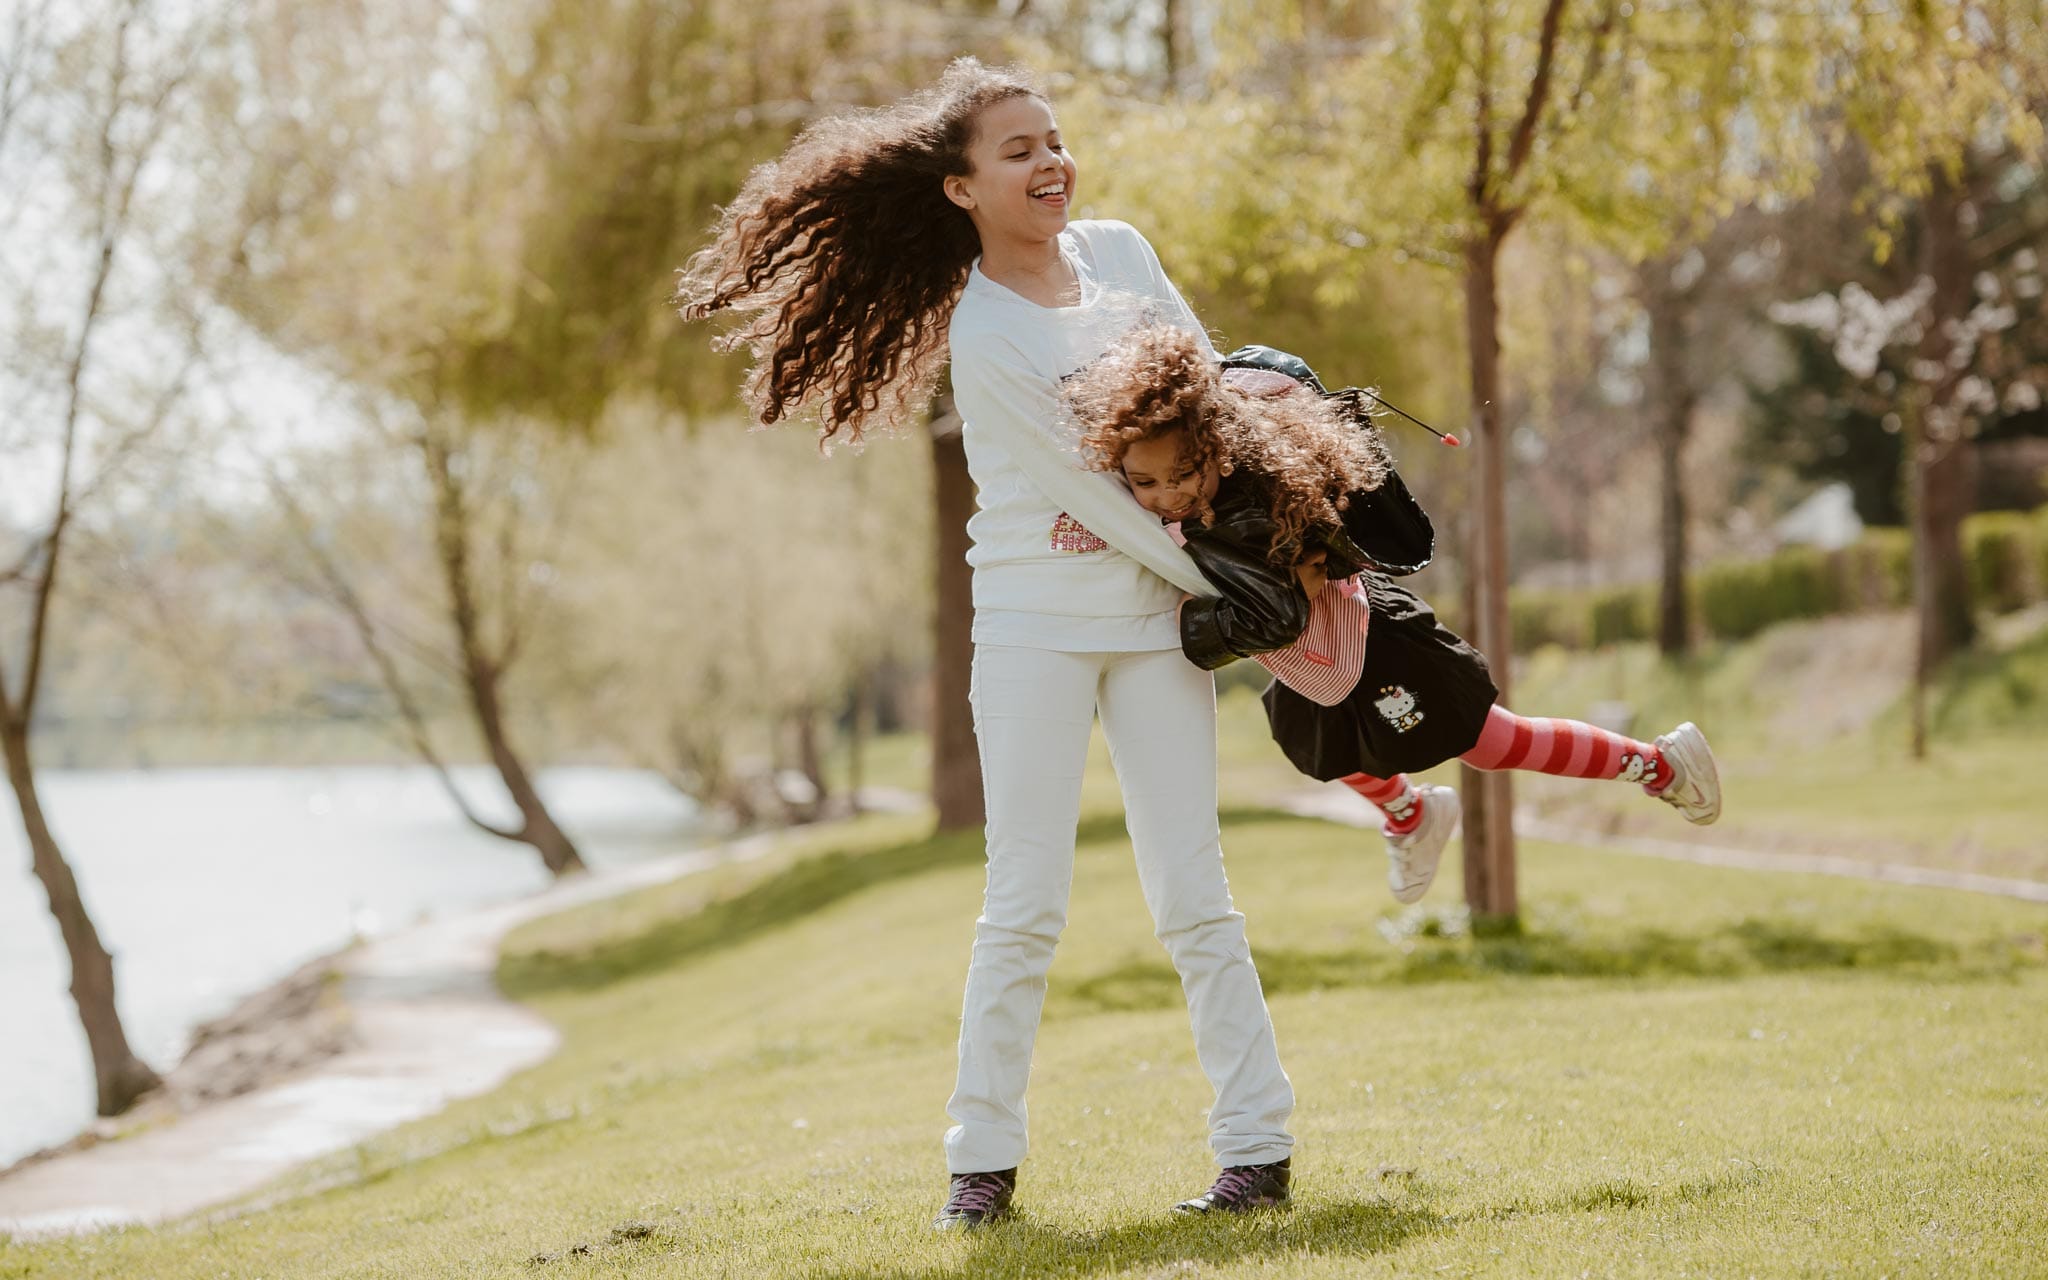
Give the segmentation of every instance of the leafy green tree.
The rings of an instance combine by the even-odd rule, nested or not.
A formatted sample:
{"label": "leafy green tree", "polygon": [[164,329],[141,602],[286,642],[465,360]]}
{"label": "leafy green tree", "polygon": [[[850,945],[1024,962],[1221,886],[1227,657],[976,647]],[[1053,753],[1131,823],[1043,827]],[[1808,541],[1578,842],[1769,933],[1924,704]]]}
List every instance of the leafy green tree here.
{"label": "leafy green tree", "polygon": [[[1628,116],[1628,71],[1648,50],[1627,44],[1635,26],[1623,20],[1622,5],[1572,6],[1563,0],[1534,4],[1483,2],[1406,7],[1392,16],[1387,35],[1375,50],[1320,78],[1319,110],[1380,141],[1348,165],[1325,149],[1317,158],[1339,193],[1349,195],[1379,242],[1416,239],[1430,259],[1455,265],[1463,285],[1475,472],[1468,537],[1468,617],[1474,642],[1491,660],[1504,703],[1510,702],[1505,491],[1508,459],[1500,412],[1499,263],[1502,244],[1529,212],[1549,201],[1617,217],[1631,197],[1626,185],[1610,181],[1614,142]],[[1517,910],[1509,775],[1465,770],[1466,896],[1481,919],[1511,920]],[[1398,157],[1405,180],[1366,185],[1368,175],[1390,175]]]}
{"label": "leafy green tree", "polygon": [[[752,164],[769,159],[810,115],[892,99],[929,77],[953,37],[985,15],[823,1],[795,12],[732,1],[683,8],[650,0],[574,5],[533,1],[495,10],[488,29],[465,26],[459,15],[395,6],[366,22],[355,5],[274,7],[279,40],[300,24],[328,29],[312,65],[279,56],[258,198],[288,207],[291,223],[246,310],[277,342],[403,404],[450,447],[446,467],[423,455],[429,477],[459,479],[467,442],[524,426],[598,430],[607,406],[628,394],[705,417],[729,406],[739,369],[708,354],[700,336],[665,328],[666,281]],[[328,110],[303,121],[290,105],[309,81]],[[964,467],[934,469],[941,489],[965,485]],[[448,584],[458,633],[464,612],[452,567]],[[978,773],[959,791],[979,800]]]}
{"label": "leafy green tree", "polygon": [[[1842,12],[1737,0],[1689,4],[1606,0],[1473,0],[1469,3],[1234,7],[1227,57],[1277,105],[1276,162],[1307,207],[1342,212],[1307,222],[1295,245],[1312,262],[1374,249],[1450,269],[1462,285],[1474,472],[1468,543],[1469,627],[1510,700],[1505,493],[1510,462],[1505,446],[1501,333],[1501,251],[1524,223],[1547,222],[1640,264],[1655,344],[1663,483],[1668,641],[1681,641],[1685,511],[1678,463],[1697,390],[1683,361],[1687,300],[1673,273],[1698,256],[1715,225],[1746,204],[1800,189],[1817,161],[1800,130],[1811,120],[1808,104]],[[1467,771],[1467,892],[1481,917],[1512,917],[1516,902],[1508,779]]]}

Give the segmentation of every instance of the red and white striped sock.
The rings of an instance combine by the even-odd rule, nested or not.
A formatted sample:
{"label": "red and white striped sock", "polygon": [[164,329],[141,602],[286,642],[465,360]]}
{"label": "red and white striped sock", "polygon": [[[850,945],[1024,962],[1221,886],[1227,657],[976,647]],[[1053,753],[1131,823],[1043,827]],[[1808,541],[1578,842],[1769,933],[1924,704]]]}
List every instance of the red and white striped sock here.
{"label": "red and white striped sock", "polygon": [[1342,778],[1343,783],[1373,803],[1386,816],[1386,828],[1395,835],[1413,831],[1420,823],[1423,815],[1423,796],[1412,786],[1406,774],[1397,774],[1390,778],[1382,779],[1362,772]]}
{"label": "red and white striped sock", "polygon": [[1642,783],[1654,793],[1670,782],[1671,774],[1656,747],[1573,719],[1520,717],[1495,703],[1477,744],[1459,758],[1481,770],[1526,770],[1557,776]]}

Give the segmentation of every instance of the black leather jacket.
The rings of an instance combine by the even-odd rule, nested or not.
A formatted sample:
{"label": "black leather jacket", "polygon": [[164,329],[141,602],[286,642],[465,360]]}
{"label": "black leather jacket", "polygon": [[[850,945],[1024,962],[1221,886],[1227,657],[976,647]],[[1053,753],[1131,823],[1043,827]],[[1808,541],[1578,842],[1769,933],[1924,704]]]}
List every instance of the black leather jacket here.
{"label": "black leather jacket", "polygon": [[[1299,638],[1309,621],[1309,602],[1291,568],[1268,558],[1278,538],[1267,481],[1241,472],[1223,478],[1212,504],[1213,518],[1208,524],[1183,523],[1188,552],[1220,596],[1187,600],[1180,612],[1180,633],[1184,654],[1199,667],[1212,670],[1238,658],[1282,648]],[[1426,567],[1434,553],[1434,528],[1397,473],[1390,471],[1379,489],[1351,495],[1340,527],[1311,529],[1301,550],[1324,550],[1326,575],[1337,580],[1367,569],[1400,577]],[[1305,361],[1266,347],[1244,347],[1224,357],[1224,367],[1266,368],[1289,375],[1332,399],[1345,399],[1362,418],[1362,399],[1356,391],[1327,392]]]}

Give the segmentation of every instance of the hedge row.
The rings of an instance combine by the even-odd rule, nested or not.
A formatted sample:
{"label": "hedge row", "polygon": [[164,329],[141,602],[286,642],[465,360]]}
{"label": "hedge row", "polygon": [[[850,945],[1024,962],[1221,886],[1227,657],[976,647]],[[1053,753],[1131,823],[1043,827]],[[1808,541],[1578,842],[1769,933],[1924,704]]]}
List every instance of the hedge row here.
{"label": "hedge row", "polygon": [[[1716,638],[1744,639],[1780,621],[1904,606],[1911,600],[1911,540],[1905,529],[1871,528],[1853,546],[1830,552],[1804,547],[1787,548],[1762,560],[1717,562],[1693,572],[1689,582],[1690,602],[1699,627]],[[1516,648],[1526,650],[1550,644],[1581,648],[1655,638],[1658,588],[1654,583],[1595,590],[1513,590],[1509,598]],[[1990,512],[1968,516],[1963,527],[1963,546],[1974,603],[1981,610],[2004,613],[2048,598],[2048,506],[2030,513]]]}

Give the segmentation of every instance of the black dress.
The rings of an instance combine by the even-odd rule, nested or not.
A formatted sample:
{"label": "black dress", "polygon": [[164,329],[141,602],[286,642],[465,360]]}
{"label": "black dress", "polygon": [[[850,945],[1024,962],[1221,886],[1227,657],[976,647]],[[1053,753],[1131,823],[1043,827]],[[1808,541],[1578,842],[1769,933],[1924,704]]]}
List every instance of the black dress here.
{"label": "black dress", "polygon": [[1364,773],[1380,778],[1425,769],[1461,755],[1475,745],[1498,694],[1484,657],[1440,622],[1425,602],[1379,573],[1362,572],[1371,612],[1361,678],[1351,694],[1335,706],[1322,706],[1274,680],[1262,696],[1273,739],[1299,771],[1323,781]]}
{"label": "black dress", "polygon": [[[1361,678],[1349,696],[1335,706],[1321,706],[1275,680],[1262,695],[1272,735],[1297,770],[1323,781],[1361,773],[1384,777],[1434,766],[1464,753],[1476,743],[1498,694],[1484,657],[1440,622],[1428,604],[1390,579],[1425,567],[1433,554],[1433,527],[1398,475],[1391,472],[1379,490],[1350,497],[1342,528],[1313,531],[1305,541],[1326,553],[1326,570],[1334,580],[1357,572],[1368,596],[1370,618]],[[1267,557],[1277,534],[1263,480],[1239,473],[1225,478],[1212,504],[1213,518],[1206,524],[1183,523],[1188,552],[1221,596],[1186,602],[1181,613],[1182,648],[1191,661],[1207,669],[1293,643],[1307,626],[1307,604],[1290,569],[1274,566]],[[1265,348],[1244,348],[1225,357],[1224,364],[1278,369],[1322,391],[1312,372],[1296,358]]]}

